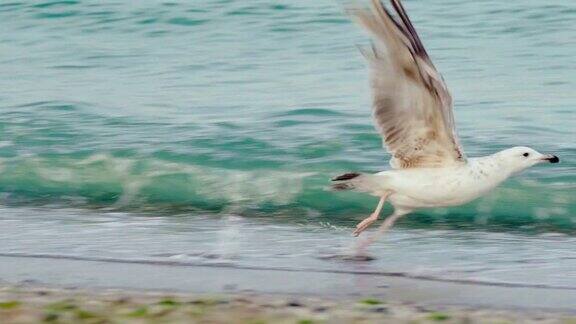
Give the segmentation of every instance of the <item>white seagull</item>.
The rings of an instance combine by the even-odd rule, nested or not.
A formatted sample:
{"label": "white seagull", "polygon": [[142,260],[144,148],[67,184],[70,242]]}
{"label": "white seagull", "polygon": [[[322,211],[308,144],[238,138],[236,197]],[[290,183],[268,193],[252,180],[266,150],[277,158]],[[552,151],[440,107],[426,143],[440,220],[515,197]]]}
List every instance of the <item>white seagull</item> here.
{"label": "white seagull", "polygon": [[488,156],[465,159],[455,131],[451,96],[443,79],[433,64],[403,7],[400,0],[390,0],[396,16],[392,15],[379,0],[372,0],[372,9],[355,9],[350,12],[362,26],[370,32],[374,42],[371,48],[362,50],[369,63],[373,96],[373,115],[377,128],[383,139],[383,143],[392,156],[390,163],[392,169],[374,174],[358,173],[347,173],[334,178],[332,188],[336,190],[354,190],[380,197],[380,201],[372,214],[357,225],[353,234],[357,236],[378,219],[381,210],[387,199],[393,206],[395,211],[381,225],[379,232],[382,233],[388,229],[401,217],[417,209],[455,206],[467,203],[486,194],[511,176],[542,162],[558,163],[560,159],[556,155],[542,154],[528,147],[513,147]]}

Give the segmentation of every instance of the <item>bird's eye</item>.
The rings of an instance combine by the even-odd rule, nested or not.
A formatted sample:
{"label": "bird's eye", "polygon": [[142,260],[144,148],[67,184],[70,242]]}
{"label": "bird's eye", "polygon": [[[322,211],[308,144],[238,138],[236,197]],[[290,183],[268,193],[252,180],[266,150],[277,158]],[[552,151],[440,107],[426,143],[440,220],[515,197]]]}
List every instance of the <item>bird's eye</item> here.
{"label": "bird's eye", "polygon": [[531,154],[527,153],[524,153],[523,156],[525,157],[527,157]]}

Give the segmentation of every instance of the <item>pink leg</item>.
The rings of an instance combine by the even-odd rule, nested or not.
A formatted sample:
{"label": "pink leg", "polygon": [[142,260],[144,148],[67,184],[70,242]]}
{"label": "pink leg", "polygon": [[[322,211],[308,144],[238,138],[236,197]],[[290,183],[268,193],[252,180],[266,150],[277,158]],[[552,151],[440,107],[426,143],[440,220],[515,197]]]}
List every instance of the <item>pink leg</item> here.
{"label": "pink leg", "polygon": [[401,217],[411,212],[410,210],[404,210],[396,209],[393,214],[386,218],[382,225],[380,227],[375,235],[364,240],[359,243],[357,247],[357,254],[364,254],[367,247],[379,238],[392,227],[397,220]]}
{"label": "pink leg", "polygon": [[386,199],[389,195],[389,193],[387,193],[383,196],[382,196],[374,212],[368,217],[358,224],[357,225],[355,231],[353,232],[353,236],[358,236],[367,228],[378,219],[380,213],[384,205]]}

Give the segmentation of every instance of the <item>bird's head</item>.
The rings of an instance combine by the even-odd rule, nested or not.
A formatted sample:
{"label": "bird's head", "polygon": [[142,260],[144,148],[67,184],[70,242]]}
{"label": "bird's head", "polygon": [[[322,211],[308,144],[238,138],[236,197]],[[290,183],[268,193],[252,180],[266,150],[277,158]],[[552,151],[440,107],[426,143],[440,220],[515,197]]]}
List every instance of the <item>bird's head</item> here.
{"label": "bird's head", "polygon": [[559,159],[556,155],[548,154],[543,154],[533,149],[528,147],[519,146],[504,150],[498,153],[497,154],[500,161],[510,168],[512,172],[516,173],[535,165],[541,163],[545,162],[552,163],[558,163]]}

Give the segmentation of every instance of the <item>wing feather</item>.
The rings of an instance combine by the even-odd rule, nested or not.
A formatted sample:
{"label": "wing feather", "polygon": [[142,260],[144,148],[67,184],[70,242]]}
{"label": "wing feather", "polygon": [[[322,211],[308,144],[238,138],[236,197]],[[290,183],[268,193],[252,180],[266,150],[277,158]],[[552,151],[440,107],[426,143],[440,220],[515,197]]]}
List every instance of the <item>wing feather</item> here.
{"label": "wing feather", "polygon": [[382,136],[384,144],[393,156],[390,162],[394,168],[439,167],[460,163],[465,161],[455,130],[452,109],[452,99],[443,79],[434,66],[404,8],[399,0],[390,0],[398,19],[393,16],[379,0],[372,0],[372,8],[354,10],[353,14],[360,24],[372,34],[375,42],[371,47],[362,51],[370,66],[373,97],[373,115],[378,129]]}

